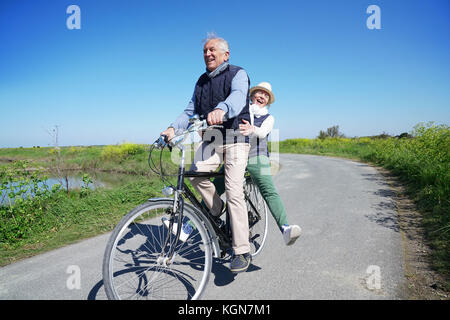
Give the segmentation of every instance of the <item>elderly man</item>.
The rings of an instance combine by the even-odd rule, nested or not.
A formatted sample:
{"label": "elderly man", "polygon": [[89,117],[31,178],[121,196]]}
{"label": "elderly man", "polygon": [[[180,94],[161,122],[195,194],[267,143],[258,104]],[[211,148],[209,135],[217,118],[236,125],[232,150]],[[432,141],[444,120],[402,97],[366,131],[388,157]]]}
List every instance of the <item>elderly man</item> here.
{"label": "elderly man", "polygon": [[[196,152],[191,170],[202,172],[213,171],[219,167],[223,159],[225,171],[225,184],[227,204],[227,208],[231,218],[233,246],[234,255],[230,265],[231,272],[237,273],[246,271],[251,263],[248,217],[243,191],[244,176],[247,163],[249,148],[248,138],[239,133],[239,126],[244,120],[250,122],[248,90],[250,83],[248,76],[244,69],[228,63],[230,53],[227,41],[214,35],[207,39],[203,49],[203,55],[206,68],[206,72],[200,76],[195,86],[194,93],[187,107],[171,126],[161,133],[171,139],[177,130],[187,128],[189,118],[195,114],[205,117],[209,125],[223,125],[219,135],[202,137],[202,142]],[[217,193],[213,183],[207,178],[191,178],[192,184],[200,194],[213,215],[218,218],[224,210],[224,204]]]}

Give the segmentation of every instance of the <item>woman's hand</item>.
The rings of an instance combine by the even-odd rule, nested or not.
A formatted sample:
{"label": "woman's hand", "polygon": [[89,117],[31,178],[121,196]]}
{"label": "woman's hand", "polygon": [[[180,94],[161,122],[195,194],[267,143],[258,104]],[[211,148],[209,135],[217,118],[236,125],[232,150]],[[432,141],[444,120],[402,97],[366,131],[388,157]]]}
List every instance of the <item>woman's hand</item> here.
{"label": "woman's hand", "polygon": [[239,124],[239,127],[240,133],[244,135],[245,136],[247,136],[253,133],[254,131],[254,126],[249,123],[249,122],[244,119],[242,119],[242,120],[244,124]]}

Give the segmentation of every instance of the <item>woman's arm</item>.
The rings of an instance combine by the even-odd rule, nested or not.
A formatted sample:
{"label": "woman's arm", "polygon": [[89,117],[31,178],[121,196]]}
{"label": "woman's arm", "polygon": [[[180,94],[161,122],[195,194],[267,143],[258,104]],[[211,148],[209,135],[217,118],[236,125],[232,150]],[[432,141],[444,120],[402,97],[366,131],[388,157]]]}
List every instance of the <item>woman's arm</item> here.
{"label": "woman's arm", "polygon": [[257,136],[259,138],[264,138],[270,133],[273,128],[274,122],[274,117],[270,114],[263,122],[260,127],[259,127],[252,125],[247,121],[243,119],[244,124],[239,124],[240,133],[246,136],[253,134]]}
{"label": "woman's arm", "polygon": [[274,117],[271,115],[269,115],[263,122],[260,127],[254,126],[254,131],[253,133],[259,138],[264,138],[272,131],[274,123]]}

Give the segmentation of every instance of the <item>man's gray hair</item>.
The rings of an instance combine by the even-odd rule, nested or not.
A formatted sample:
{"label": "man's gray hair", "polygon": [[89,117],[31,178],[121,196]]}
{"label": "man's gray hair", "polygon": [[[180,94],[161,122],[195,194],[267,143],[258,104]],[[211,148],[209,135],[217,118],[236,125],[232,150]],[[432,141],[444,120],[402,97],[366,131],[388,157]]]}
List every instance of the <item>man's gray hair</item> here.
{"label": "man's gray hair", "polygon": [[209,32],[208,31],[207,36],[203,41],[204,45],[205,44],[212,40],[217,40],[219,43],[219,48],[224,52],[229,52],[229,46],[228,42],[224,39],[220,37],[215,33],[217,32]]}

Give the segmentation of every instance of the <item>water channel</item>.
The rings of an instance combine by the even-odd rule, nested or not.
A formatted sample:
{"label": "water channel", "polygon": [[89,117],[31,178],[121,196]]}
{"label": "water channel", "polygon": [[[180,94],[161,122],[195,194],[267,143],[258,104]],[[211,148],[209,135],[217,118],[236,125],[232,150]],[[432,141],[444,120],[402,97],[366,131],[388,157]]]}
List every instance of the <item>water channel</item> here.
{"label": "water channel", "polygon": [[[69,190],[80,189],[84,186],[83,175],[87,173],[92,181],[88,186],[90,189],[105,188],[112,188],[125,183],[136,180],[136,176],[133,175],[103,172],[71,172],[67,177]],[[43,188],[45,183],[50,191],[54,185],[59,184],[66,190],[66,182],[65,178],[54,177],[50,177],[46,180],[38,184],[38,188]],[[8,194],[11,190],[11,186],[7,186],[7,190],[3,190],[0,196],[0,205],[4,205],[9,204]],[[29,197],[30,193],[29,190],[23,197]]]}

